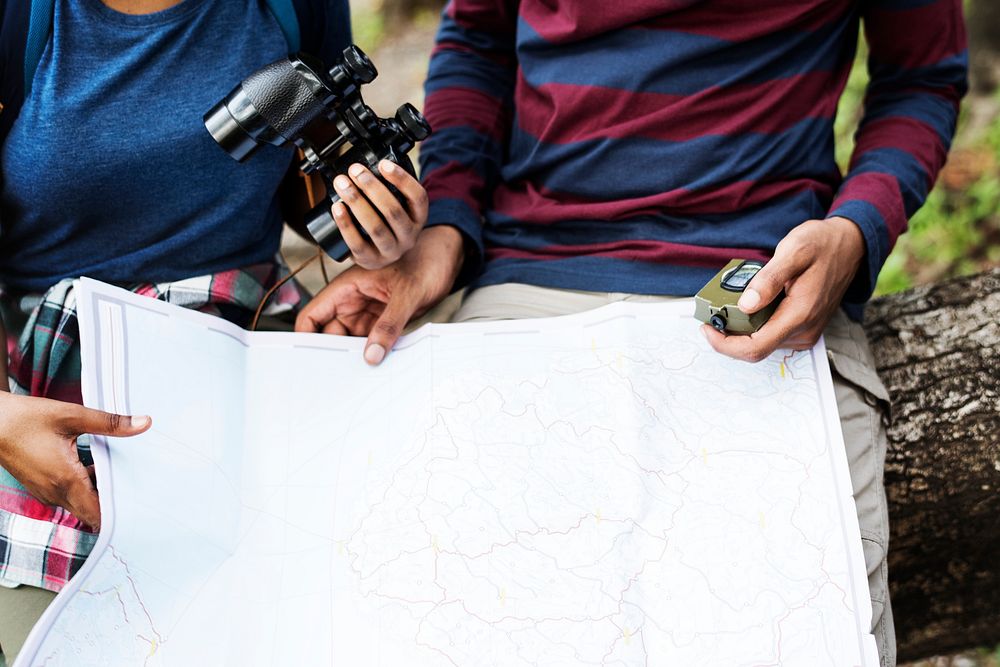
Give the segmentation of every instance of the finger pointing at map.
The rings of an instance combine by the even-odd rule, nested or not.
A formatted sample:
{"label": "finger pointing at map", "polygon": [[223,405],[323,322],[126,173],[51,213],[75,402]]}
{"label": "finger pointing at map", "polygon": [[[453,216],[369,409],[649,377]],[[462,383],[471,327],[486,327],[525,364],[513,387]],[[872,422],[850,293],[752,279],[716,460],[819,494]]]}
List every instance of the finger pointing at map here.
{"label": "finger pointing at map", "polygon": [[396,342],[411,319],[422,314],[448,294],[462,266],[463,258],[463,241],[459,232],[451,227],[436,227],[422,231],[415,247],[399,261],[383,269],[370,271],[354,267],[339,275],[302,310],[296,321],[295,331],[369,337],[364,352],[364,359],[371,365],[379,365]]}
{"label": "finger pointing at map", "polygon": [[80,435],[89,434],[128,437],[145,432],[152,425],[149,417],[127,417],[89,409],[73,404],[0,392],[0,464],[16,478],[37,499],[47,504],[62,507],[93,529],[100,528],[100,510],[97,494],[88,472],[79,459],[75,443]]}

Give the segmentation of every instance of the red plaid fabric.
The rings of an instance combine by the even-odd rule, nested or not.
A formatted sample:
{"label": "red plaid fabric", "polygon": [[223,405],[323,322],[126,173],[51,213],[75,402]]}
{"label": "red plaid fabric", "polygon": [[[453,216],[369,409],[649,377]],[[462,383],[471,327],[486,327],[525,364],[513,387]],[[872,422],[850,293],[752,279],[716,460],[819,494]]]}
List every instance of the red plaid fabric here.
{"label": "red plaid fabric", "polygon": [[[0,303],[9,337],[11,388],[13,392],[81,403],[79,332],[76,308],[75,281],[65,279],[43,295],[16,296],[0,292]],[[0,467],[0,585],[25,584],[58,592],[78,570],[96,542],[96,536],[65,510],[43,504],[29,495],[13,476]],[[135,293],[223,317],[244,327],[248,324],[267,290],[287,274],[287,269],[280,263],[269,263],[175,282],[126,286]],[[305,295],[294,281],[288,281],[272,296],[265,314],[276,315],[293,311]],[[80,438],[80,455],[85,464],[91,463],[88,445]]]}

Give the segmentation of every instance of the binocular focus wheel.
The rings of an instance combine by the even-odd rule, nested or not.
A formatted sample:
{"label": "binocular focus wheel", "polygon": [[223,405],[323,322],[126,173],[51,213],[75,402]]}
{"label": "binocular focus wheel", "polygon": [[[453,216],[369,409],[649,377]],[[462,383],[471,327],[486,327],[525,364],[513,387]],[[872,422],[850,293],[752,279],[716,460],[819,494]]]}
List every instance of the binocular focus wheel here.
{"label": "binocular focus wheel", "polygon": [[344,63],[355,77],[359,81],[363,84],[369,84],[376,78],[378,73],[376,68],[370,59],[361,49],[354,45],[352,45],[343,50],[342,59]]}
{"label": "binocular focus wheel", "polygon": [[719,314],[711,315],[710,321],[710,325],[721,333],[724,333],[726,328],[727,322],[725,318]]}
{"label": "binocular focus wheel", "polygon": [[431,127],[422,114],[409,102],[399,107],[396,113],[396,119],[410,136],[415,141],[421,141],[427,138],[431,132]]}

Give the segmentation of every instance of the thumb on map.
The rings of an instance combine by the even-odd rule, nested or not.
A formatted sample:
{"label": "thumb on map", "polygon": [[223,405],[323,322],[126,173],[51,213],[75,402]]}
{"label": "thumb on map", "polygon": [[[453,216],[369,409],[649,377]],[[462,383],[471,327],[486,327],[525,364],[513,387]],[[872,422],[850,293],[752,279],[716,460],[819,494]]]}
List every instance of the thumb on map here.
{"label": "thumb on map", "polygon": [[68,430],[75,434],[89,434],[122,437],[134,436],[146,431],[152,424],[151,418],[147,416],[124,416],[76,406],[72,406],[76,409],[67,421]]}

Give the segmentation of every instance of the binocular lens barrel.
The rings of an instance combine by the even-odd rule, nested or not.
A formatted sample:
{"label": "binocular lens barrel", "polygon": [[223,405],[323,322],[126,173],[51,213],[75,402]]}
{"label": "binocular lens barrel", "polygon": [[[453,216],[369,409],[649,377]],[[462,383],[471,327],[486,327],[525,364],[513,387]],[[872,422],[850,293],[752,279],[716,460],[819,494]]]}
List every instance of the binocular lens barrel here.
{"label": "binocular lens barrel", "polygon": [[203,118],[205,126],[215,141],[235,160],[242,162],[262,144],[240,121],[253,125],[254,118],[259,116],[240,85],[225,98],[214,106]]}
{"label": "binocular lens barrel", "polygon": [[[361,163],[377,174],[377,164],[384,159],[392,160],[411,174],[416,173],[407,153],[432,130],[424,118],[412,105],[403,104],[392,119],[382,119],[364,101],[360,88],[377,77],[377,69],[360,48],[349,46],[334,65],[327,69],[322,61],[304,52],[276,61],[253,72],[203,116],[204,124],[215,142],[233,158],[242,163],[266,143],[278,147],[294,142],[303,151],[305,158],[299,169],[308,175],[318,171],[327,185],[327,197],[306,214],[304,221],[310,234],[329,256],[339,261],[347,259],[351,252],[331,212],[331,206],[339,200],[332,183],[335,175],[347,172],[350,164]],[[313,147],[307,131],[313,122],[324,117],[335,124],[337,135],[322,148]],[[363,227],[352,218],[353,226],[365,241],[371,241]],[[349,141],[351,148],[341,155],[337,151]],[[391,192],[402,202],[402,195],[386,182]]]}
{"label": "binocular lens barrel", "polygon": [[308,231],[317,244],[321,246],[326,254],[336,261],[341,262],[347,259],[351,253],[332,215],[329,201],[324,200],[306,214],[305,223]]}
{"label": "binocular lens barrel", "polygon": [[271,63],[251,74],[203,117],[206,128],[218,144],[236,160],[242,162],[264,143],[281,146],[298,138],[308,124],[337,106],[359,95],[360,86],[373,80],[378,72],[367,56],[357,46],[349,46],[343,53],[340,61],[325,74],[322,62],[307,54],[301,54]]}

